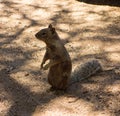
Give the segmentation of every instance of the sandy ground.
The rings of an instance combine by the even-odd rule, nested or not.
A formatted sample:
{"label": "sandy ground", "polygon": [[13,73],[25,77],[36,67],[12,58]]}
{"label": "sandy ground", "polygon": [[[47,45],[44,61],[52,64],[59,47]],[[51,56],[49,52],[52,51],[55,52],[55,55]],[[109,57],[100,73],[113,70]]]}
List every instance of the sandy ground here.
{"label": "sandy ground", "polygon": [[[0,0],[0,68],[0,116],[120,116],[120,13],[119,0],[118,3],[114,2],[110,3],[106,2],[100,2],[100,0],[93,0],[93,2],[88,0],[46,0]],[[45,50],[45,44],[34,37],[34,34],[41,29],[48,26],[51,22],[54,25],[59,35],[63,41],[70,55],[72,60],[73,68],[78,64],[87,60],[95,58],[99,60],[103,67],[104,71],[98,74],[87,80],[74,84],[68,88],[67,92],[55,91],[49,91],[50,86],[47,82],[47,71],[40,71],[40,64],[44,54]]]}

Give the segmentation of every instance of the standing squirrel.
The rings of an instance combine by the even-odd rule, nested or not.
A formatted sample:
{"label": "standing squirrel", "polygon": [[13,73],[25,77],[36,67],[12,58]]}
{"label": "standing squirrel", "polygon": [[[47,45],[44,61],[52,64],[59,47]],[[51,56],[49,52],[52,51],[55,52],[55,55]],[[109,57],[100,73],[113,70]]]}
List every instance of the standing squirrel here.
{"label": "standing squirrel", "polygon": [[[94,60],[87,62],[84,64],[76,67],[74,71],[72,73],[72,66],[71,59],[67,51],[57,33],[54,27],[50,24],[48,27],[48,28],[41,29],[40,31],[35,34],[35,37],[40,40],[44,42],[45,42],[46,46],[46,52],[42,61],[41,65],[41,69],[46,70],[49,68],[48,79],[49,84],[53,87],[51,88],[65,90],[68,86],[69,85],[75,82],[78,82],[84,79],[89,77],[102,69],[100,63],[96,60]],[[50,60],[48,64],[46,64],[44,63],[48,60]]]}

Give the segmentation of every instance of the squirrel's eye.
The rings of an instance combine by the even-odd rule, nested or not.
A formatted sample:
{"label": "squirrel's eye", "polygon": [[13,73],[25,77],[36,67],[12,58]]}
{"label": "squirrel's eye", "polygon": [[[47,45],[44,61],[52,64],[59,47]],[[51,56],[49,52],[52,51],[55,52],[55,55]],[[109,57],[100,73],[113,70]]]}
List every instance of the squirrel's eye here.
{"label": "squirrel's eye", "polygon": [[45,35],[47,33],[42,33],[42,35]]}

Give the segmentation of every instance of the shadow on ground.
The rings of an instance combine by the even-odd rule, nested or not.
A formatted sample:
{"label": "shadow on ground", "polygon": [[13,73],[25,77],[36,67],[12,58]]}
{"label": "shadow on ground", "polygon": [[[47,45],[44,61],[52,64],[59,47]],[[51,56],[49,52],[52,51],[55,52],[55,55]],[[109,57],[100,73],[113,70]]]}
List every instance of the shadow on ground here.
{"label": "shadow on ground", "polygon": [[120,7],[120,1],[118,0],[78,0],[76,1],[84,2],[89,4],[102,5],[106,5],[113,6]]}

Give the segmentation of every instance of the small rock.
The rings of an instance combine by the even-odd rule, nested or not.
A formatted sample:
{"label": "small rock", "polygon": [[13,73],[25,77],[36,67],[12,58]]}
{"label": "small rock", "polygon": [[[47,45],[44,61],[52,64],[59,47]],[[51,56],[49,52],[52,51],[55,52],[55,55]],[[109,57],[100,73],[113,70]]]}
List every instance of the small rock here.
{"label": "small rock", "polygon": [[26,73],[25,76],[29,76],[29,73]]}

